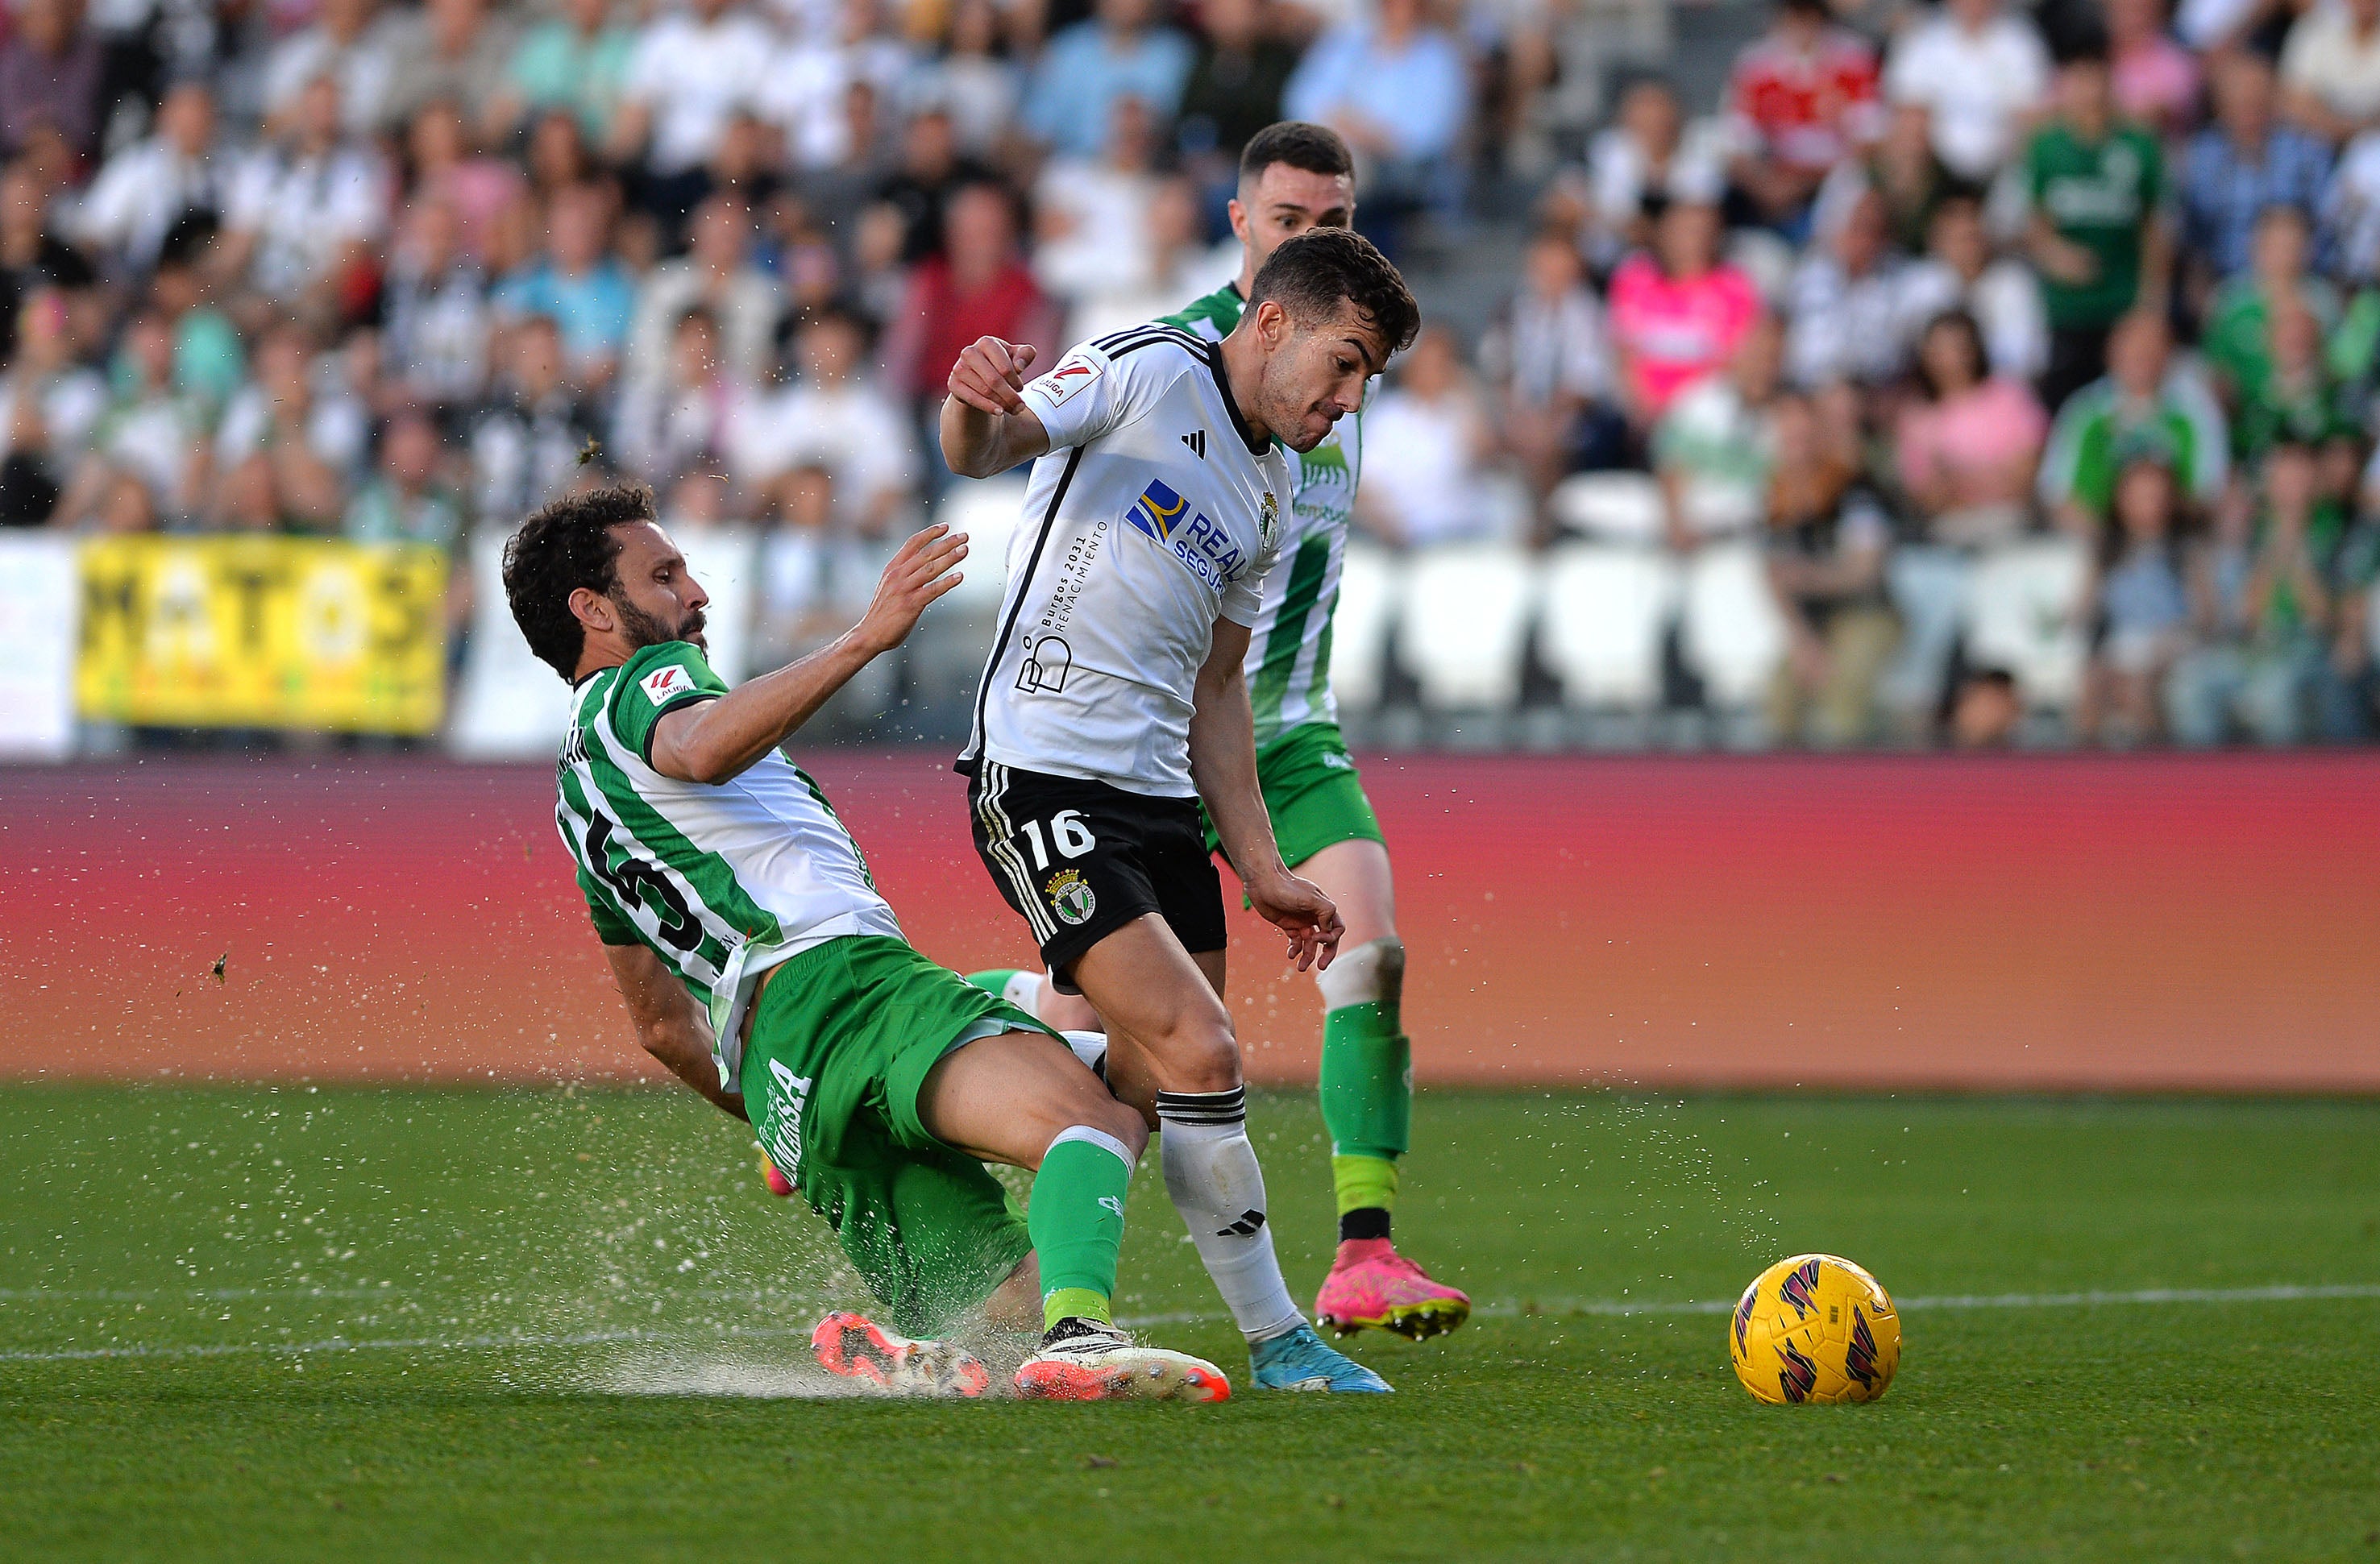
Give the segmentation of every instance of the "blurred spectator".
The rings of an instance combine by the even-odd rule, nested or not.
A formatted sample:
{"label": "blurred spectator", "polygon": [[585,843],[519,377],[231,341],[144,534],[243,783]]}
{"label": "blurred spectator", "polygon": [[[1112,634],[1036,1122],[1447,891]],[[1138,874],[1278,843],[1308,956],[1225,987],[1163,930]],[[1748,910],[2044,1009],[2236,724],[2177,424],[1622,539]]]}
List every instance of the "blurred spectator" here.
{"label": "blurred spectator", "polygon": [[676,323],[698,304],[707,311],[717,330],[725,370],[736,381],[748,383],[759,381],[773,350],[781,308],[776,286],[752,261],[756,237],[751,212],[734,195],[714,195],[697,209],[689,229],[690,249],[685,257],[652,267],[638,294],[625,368],[629,377],[650,379],[662,375]]}
{"label": "blurred spectator", "polygon": [[589,141],[601,144],[608,139],[612,121],[625,92],[636,40],[636,31],[614,19],[612,0],[562,0],[555,12],[534,22],[522,36],[507,64],[503,83],[486,104],[486,123],[493,134],[510,134],[533,114],[558,109],[570,112]]}
{"label": "blurred spectator", "polygon": [[582,466],[591,463],[601,451],[596,416],[566,377],[561,330],[551,316],[536,313],[509,328],[493,394],[472,420],[468,444],[475,513],[482,521],[505,526],[568,490]]}
{"label": "blurred spectator", "polygon": [[177,394],[174,382],[174,339],[169,322],[154,310],[135,314],[122,334],[110,371],[110,403],[92,429],[84,457],[59,504],[69,516],[96,511],[118,475],[132,475],[147,487],[154,510],[169,517],[193,515],[212,469],[199,410],[191,400]]}
{"label": "blurred spectator", "polygon": [[1560,479],[1577,468],[1618,467],[1624,455],[1625,426],[1613,406],[1610,361],[1601,305],[1585,283],[1578,252],[1566,233],[1547,230],[1533,239],[1524,259],[1523,282],[1504,320],[1483,345],[1483,359],[1500,390],[1495,422],[1518,462],[1539,507]]}
{"label": "blurred spectator", "polygon": [[708,309],[698,304],[687,308],[677,320],[662,372],[631,378],[620,393],[613,436],[613,452],[625,469],[663,491],[690,472],[723,473],[754,415],[757,389],[751,377],[736,373],[719,346],[719,322]]}
{"label": "blurred spectator", "polygon": [[1355,523],[1391,548],[1413,549],[1493,538],[1499,519],[1489,502],[1482,472],[1494,452],[1494,440],[1479,394],[1464,370],[1454,338],[1443,325],[1427,325],[1400,362],[1390,384],[1365,410],[1364,482],[1356,496]]}
{"label": "blurred spectator", "polygon": [[1134,273],[1103,277],[1076,298],[1063,334],[1069,344],[1087,341],[1169,314],[1236,276],[1241,254],[1236,239],[1213,247],[1205,244],[1199,193],[1188,179],[1178,176],[1155,182],[1147,205],[1142,265]]}
{"label": "blurred spectator", "polygon": [[2050,59],[2031,20],[2004,9],[2000,0],[1943,0],[1931,16],[1911,23],[1895,42],[1885,69],[1884,93],[1894,103],[1922,105],[1929,112],[1934,148],[1944,164],[1958,177],[1977,184],[1986,183],[2015,152],[2025,121],[2043,104],[2051,85]]}
{"label": "blurred spectator", "polygon": [[1653,245],[1628,257],[1614,273],[1609,288],[1609,322],[1622,406],[1634,430],[1651,430],[1683,389],[1727,364],[1763,310],[1758,290],[1742,272],[1719,261],[1720,220],[1718,206],[1709,200],[1674,200],[1664,204],[1656,219]]}
{"label": "blurred spectator", "polygon": [[2274,122],[2275,83],[2271,64],[2251,53],[2219,59],[2212,72],[2215,120],[2190,141],[2180,184],[2182,248],[2200,274],[2198,297],[2211,284],[2229,277],[2248,265],[2254,225],[2265,210],[2277,205],[2293,205],[2312,218],[2320,209],[2332,164],[2328,147],[2295,126]]}
{"label": "blurred spectator", "polygon": [[1815,224],[1821,232],[1831,228],[1852,201],[1871,192],[1883,201],[1890,241],[1908,251],[1923,249],[1932,217],[1939,204],[1970,189],[1951,176],[1933,150],[1928,112],[1920,104],[1896,104],[1885,115],[1883,133],[1863,155],[1840,162],[1821,184],[1814,213]]}
{"label": "blurred spectator", "polygon": [[936,109],[947,114],[958,147],[967,157],[990,157],[1010,137],[1021,91],[1021,72],[1002,53],[1000,12],[994,0],[953,0],[944,50],[939,57],[920,63],[912,77],[914,100],[923,109]]}
{"label": "blurred spectator", "polygon": [[842,528],[858,537],[890,538],[894,518],[911,498],[917,476],[914,439],[901,408],[865,374],[866,336],[859,323],[846,314],[829,311],[803,322],[795,340],[801,373],[794,382],[754,410],[735,453],[738,468],[753,488],[769,491],[795,468],[819,468],[832,476]]}
{"label": "blurred spectator", "polygon": [[276,135],[298,116],[300,98],[313,82],[328,75],[335,81],[342,127],[350,134],[369,134],[381,127],[389,91],[396,24],[381,17],[376,0],[322,0],[316,19],[275,46],[266,65],[264,82],[267,133]]}
{"label": "blurred spectator", "polygon": [[2345,407],[2324,358],[2322,325],[2302,299],[2286,296],[2274,303],[2259,349],[2258,372],[2252,388],[2241,396],[2231,425],[2234,455],[2252,459],[2278,443],[2299,443],[2321,452],[2344,443],[2344,459],[2325,464],[2331,468],[2324,486],[2326,499],[2345,498],[2356,466],[2354,444],[2358,432]]}
{"label": "blurred spectator", "polygon": [[2286,112],[2292,120],[2335,147],[2380,122],[2380,0],[2326,0],[2305,6],[2291,28],[2279,63]]}
{"label": "blurred spectator", "polygon": [[1773,455],[1766,502],[1767,576],[1787,627],[1788,650],[1772,681],[1767,706],[1772,737],[1787,745],[1809,741],[1831,746],[1862,742],[1871,736],[1877,679],[1899,637],[1899,626],[1885,592],[1884,574],[1890,524],[1876,498],[1855,482],[1857,474],[1828,451],[1815,408],[1805,397],[1790,394],[1778,398],[1768,419]]}
{"label": "blurred spectator", "polygon": [[1208,183],[1228,184],[1236,173],[1237,157],[1247,140],[1259,129],[1281,119],[1284,91],[1298,60],[1297,52],[1269,30],[1262,0],[1207,0],[1200,12],[1201,28],[1194,60],[1183,91],[1177,116],[1177,140],[1184,155],[1199,162]]}
{"label": "blurred spectator", "polygon": [[1972,317],[1961,311],[1938,315],[1921,338],[1917,362],[1923,397],[1903,406],[1896,429],[1900,485],[1920,517],[1926,540],[1967,549],[2007,542],[2025,530],[2048,418],[2026,384],[2012,377],[1989,373],[1981,331]]}
{"label": "blurred spectator", "polygon": [[1669,62],[1673,45],[1672,6],[1665,0],[1543,0],[1512,6],[1512,27],[1504,42],[1510,72],[1504,87],[1515,112],[1507,116],[1507,164],[1524,175],[1554,154],[1570,154],[1607,116],[1606,91],[1611,78],[1621,67],[1656,68]]}
{"label": "blurred spectator", "polygon": [[899,312],[893,321],[883,349],[891,388],[921,406],[938,403],[950,370],[962,349],[984,334],[1034,346],[1046,367],[1057,346],[1059,318],[1018,253],[1014,211],[1010,198],[1000,187],[988,183],[970,186],[953,194],[946,214],[946,252],[912,269]]}
{"label": "blurred spectator", "polygon": [[1655,471],[1665,498],[1666,537],[1670,548],[1686,552],[1713,539],[1755,535],[1765,521],[1774,459],[1772,414],[1780,391],[1784,333],[1773,318],[1755,315],[1741,336],[1726,372],[1702,380],[1676,398],[1656,428],[1652,444]]}
{"label": "blurred spectator", "polygon": [[1789,294],[1788,378],[1806,388],[1839,381],[1877,387],[1900,375],[1907,357],[1900,321],[1906,290],[1903,261],[1889,246],[1883,199],[1871,189],[1854,199],[1795,271]]}
{"label": "blurred spectator", "polygon": [[2023,705],[2012,674],[2003,668],[1989,667],[1968,672],[1949,698],[1951,740],[1959,749],[1973,751],[2006,748],[2012,743],[2023,719]]}
{"label": "blurred spectator", "polygon": [[330,284],[337,273],[366,262],[366,248],[381,237],[387,221],[390,193],[386,168],[369,145],[343,135],[339,89],[334,77],[322,74],[298,92],[287,131],[250,154],[235,174],[225,207],[223,268],[285,306]]}
{"label": "blurred spectator", "polygon": [[760,546],[754,646],[759,666],[773,666],[797,659],[844,632],[868,604],[889,551],[852,535],[837,524],[838,506],[834,480],[822,467],[803,467],[785,473],[770,487],[766,514],[769,526]]}
{"label": "blurred spectator", "polygon": [[418,201],[409,213],[392,259],[384,297],[384,353],[392,374],[409,395],[438,408],[458,408],[477,400],[485,382],[492,319],[485,273],[459,244],[459,224],[450,204],[434,198]]}
{"label": "blurred spectator", "polygon": [[1581,224],[1581,248],[1599,268],[1609,269],[1627,250],[1652,244],[1652,224],[1646,215],[1648,199],[1717,203],[1724,188],[1724,131],[1714,119],[1687,123],[1673,88],[1658,79],[1641,78],[1622,94],[1616,121],[1593,138],[1585,170],[1557,185],[1552,213]]}
{"label": "blurred spectator", "polygon": [[580,185],[557,193],[549,211],[548,246],[543,255],[498,284],[492,297],[498,309],[515,317],[545,316],[558,323],[566,351],[570,374],[592,388],[611,378],[627,341],[636,309],[636,285],[625,264],[606,251],[612,205],[606,192],[593,185]]}
{"label": "blurred spectator", "polygon": [[2168,140],[2184,133],[2198,117],[2202,73],[2197,58],[2168,31],[2168,0],[2107,0],[2105,10],[2109,41],[2114,98],[2119,113]]}
{"label": "blurred spectator", "polygon": [[[782,129],[789,161],[795,169],[810,170],[871,164],[886,132],[878,120],[911,68],[910,53],[902,42],[880,32],[877,0],[844,0],[840,22],[832,36],[795,37],[778,51],[759,89],[757,106],[762,117]],[[864,101],[864,114],[855,107]]]}
{"label": "blurred spectator", "polygon": [[90,159],[99,149],[102,116],[103,49],[97,37],[86,26],[79,0],[17,0],[15,31],[0,44],[0,157],[13,157],[28,149],[42,131],[57,137],[78,160]]}
{"label": "blurred spectator", "polygon": [[48,520],[107,402],[106,384],[95,372],[76,363],[67,302],[55,290],[42,290],[31,294],[19,309],[15,349],[0,372],[0,526],[32,526]]}
{"label": "blurred spectator", "polygon": [[633,44],[620,107],[613,118],[608,151],[616,160],[641,158],[646,174],[641,204],[674,222],[695,204],[702,190],[704,171],[735,112],[755,106],[774,56],[773,37],[762,24],[728,0],[687,0],[686,6],[659,14],[639,30]]}
{"label": "blurred spectator", "polygon": [[1191,46],[1178,32],[1156,20],[1150,0],[1098,0],[1093,17],[1059,31],[1047,44],[1022,104],[1024,127],[1054,154],[1096,159],[1111,126],[1114,99],[1135,97],[1159,118],[1172,118],[1194,61]]}
{"label": "blurred spectator", "polygon": [[2084,597],[2095,647],[2073,717],[2076,737],[2085,744],[2096,742],[2108,717],[2117,719],[2130,743],[2153,743],[2162,735],[2160,696],[2168,672],[2186,649],[2191,612],[2180,539],[2181,520],[2174,476],[2162,454],[2148,452],[2126,461],[2117,476],[2111,523],[2104,528]]}
{"label": "blurred spectator", "polygon": [[2161,149],[2154,137],[2137,127],[2116,121],[2104,42],[2080,43],[2058,71],[2056,113],[2034,136],[2026,152],[2024,179],[2032,208],[2028,231],[2029,250],[2044,277],[2044,293],[2052,333],[2049,366],[2044,376],[2043,395],[2053,406],[2106,371],[2107,333],[2135,305],[2156,311],[2165,307],[2171,243],[2159,209],[2165,194]]}
{"label": "blurred spectator", "polygon": [[389,88],[381,110],[384,126],[408,123],[423,107],[439,99],[468,106],[492,132],[503,128],[485,120],[505,88],[509,65],[516,47],[516,36],[508,17],[490,9],[489,0],[425,0],[421,10],[405,15],[392,39]]}
{"label": "blurred spectator", "polygon": [[72,227],[79,241],[137,273],[153,268],[168,231],[185,213],[194,210],[221,211],[228,183],[226,164],[213,155],[215,123],[213,98],[204,85],[188,81],[170,90],[158,109],[155,133],[110,156],[76,209]]}
{"label": "blurred spectator", "polygon": [[71,317],[76,296],[97,281],[97,275],[87,258],[50,229],[44,194],[27,160],[0,170],[0,356],[10,350],[18,314],[25,299],[40,289],[54,288],[64,292]]}
{"label": "blurred spectator", "polygon": [[1357,155],[1366,212],[1392,227],[1402,213],[1451,196],[1460,169],[1451,155],[1469,104],[1463,55],[1451,37],[1431,24],[1423,0],[1378,0],[1375,18],[1351,20],[1324,32],[1301,62],[1284,91],[1283,108],[1291,117],[1329,125],[1345,139]]}
{"label": "blurred spectator", "polygon": [[345,512],[343,535],[354,541],[426,544],[452,550],[464,535],[462,501],[443,480],[445,453],[435,427],[424,415],[407,412],[395,417],[382,438],[377,474],[362,487]]}
{"label": "blurred spectator", "polygon": [[996,178],[994,171],[980,160],[961,151],[956,121],[947,109],[931,105],[912,116],[904,133],[899,164],[876,186],[872,198],[893,208],[902,223],[901,262],[909,265],[942,251],[945,208],[953,193],[963,186]]}
{"label": "blurred spectator", "polygon": [[2311,224],[2298,208],[2277,205],[2267,208],[2257,223],[2250,267],[2223,285],[2214,296],[2203,330],[2201,346],[2219,387],[2235,411],[2261,395],[2272,368],[2267,333],[2276,307],[2292,300],[2312,314],[2325,333],[2338,323],[2341,307],[2336,289],[2324,278],[2308,273]]}
{"label": "blurred spectator", "polygon": [[1729,90],[1732,136],[1738,149],[1730,169],[1735,183],[1765,221],[1796,234],[1820,183],[1832,168],[1876,139],[1883,128],[1876,58],[1864,39],[1834,24],[1826,0],[1777,0],[1769,31],[1737,55]]}
{"label": "blurred spectator", "polygon": [[455,100],[440,97],[422,105],[412,118],[406,141],[410,159],[410,192],[413,200],[436,199],[449,204],[458,221],[460,244],[473,258],[485,261],[499,224],[528,192],[520,166],[511,161],[474,153],[462,111]]}
{"label": "blurred spectator", "polygon": [[1117,282],[1144,283],[1150,272],[1148,208],[1159,181],[1152,169],[1156,133],[1146,106],[1134,97],[1121,96],[1113,101],[1113,123],[1102,155],[1094,159],[1059,155],[1049,160],[1033,191],[1037,231],[1033,267],[1036,279],[1053,297],[1069,299]]}
{"label": "blurred spectator", "polygon": [[2330,625],[2337,612],[2326,558],[2341,540],[2340,517],[2319,503],[2316,454],[2302,445],[2280,445],[2270,453],[2263,468],[2261,519],[2252,533],[2244,515],[2220,522],[2216,538],[2200,552],[2193,576],[2196,617],[2204,643],[2177,664],[2167,694],[2173,732],[2184,745],[2207,746],[2224,742],[2236,727],[2266,746],[2292,746],[2317,733],[2350,735],[2357,723],[2349,691],[2331,661]]}
{"label": "blurred spectator", "polygon": [[2042,502],[2065,527],[2081,537],[2095,538],[2113,501],[2116,477],[2122,464],[2142,454],[2161,455],[2192,503],[2203,510],[2215,505],[2228,474],[2228,441],[2221,408],[2195,372],[2171,363],[2171,338],[2162,316],[2138,310],[2119,322],[2110,336],[2107,376],[2080,390],[2057,411],[2037,486]]}
{"label": "blurred spectator", "polygon": [[1900,339],[1911,347],[1935,319],[1948,310],[1961,309],[1973,318],[1985,342],[1990,373],[2027,382],[2036,381],[2048,362],[2048,325],[2038,280],[2029,267],[2014,258],[1995,259],[1976,199],[1961,193],[1943,200],[1928,226],[1926,254],[1900,274]]}
{"label": "blurred spectator", "polygon": [[252,364],[252,377],[225,408],[216,439],[216,469],[228,474],[251,457],[262,457],[271,467],[282,512],[309,527],[334,524],[344,510],[348,485],[363,465],[369,436],[369,414],[351,395],[321,395],[312,345],[303,328],[285,323],[270,331],[260,342]]}
{"label": "blurred spectator", "polygon": [[150,302],[168,321],[173,342],[175,388],[199,409],[201,420],[211,423],[246,378],[245,346],[236,324],[212,301],[217,230],[212,218],[193,212],[176,223],[164,241],[150,285]]}

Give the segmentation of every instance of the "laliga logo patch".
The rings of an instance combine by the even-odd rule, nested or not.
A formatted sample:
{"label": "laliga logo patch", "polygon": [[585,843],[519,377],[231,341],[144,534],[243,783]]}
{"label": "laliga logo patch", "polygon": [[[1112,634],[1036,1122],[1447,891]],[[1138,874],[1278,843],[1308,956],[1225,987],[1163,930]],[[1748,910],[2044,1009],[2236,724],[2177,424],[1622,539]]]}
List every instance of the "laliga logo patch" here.
{"label": "laliga logo patch", "polygon": [[1091,887],[1078,870],[1066,868],[1057,872],[1047,883],[1046,894],[1057,916],[1070,927],[1082,925],[1096,911],[1096,898]]}
{"label": "laliga logo patch", "polygon": [[675,694],[689,692],[694,688],[693,681],[682,664],[672,663],[644,676],[638,685],[652,704],[659,706]]}
{"label": "laliga logo patch", "polygon": [[1062,404],[1094,381],[1100,371],[1099,366],[1085,358],[1069,358],[1042,378],[1040,389],[1046,400],[1053,406]]}

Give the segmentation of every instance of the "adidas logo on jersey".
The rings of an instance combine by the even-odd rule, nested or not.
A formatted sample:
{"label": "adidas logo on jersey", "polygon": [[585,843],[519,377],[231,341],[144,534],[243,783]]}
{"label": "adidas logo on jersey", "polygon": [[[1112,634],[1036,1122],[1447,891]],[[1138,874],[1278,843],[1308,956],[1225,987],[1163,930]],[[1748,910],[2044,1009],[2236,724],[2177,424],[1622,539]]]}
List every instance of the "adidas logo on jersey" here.
{"label": "adidas logo on jersey", "polygon": [[1206,455],[1206,433],[1203,429],[1180,436],[1181,442],[1203,460]]}
{"label": "adidas logo on jersey", "polygon": [[1191,511],[1188,502],[1161,480],[1153,479],[1123,517],[1133,527],[1161,545],[1207,583],[1219,590],[1241,573],[1245,558],[1233,545],[1227,531],[1202,514]]}

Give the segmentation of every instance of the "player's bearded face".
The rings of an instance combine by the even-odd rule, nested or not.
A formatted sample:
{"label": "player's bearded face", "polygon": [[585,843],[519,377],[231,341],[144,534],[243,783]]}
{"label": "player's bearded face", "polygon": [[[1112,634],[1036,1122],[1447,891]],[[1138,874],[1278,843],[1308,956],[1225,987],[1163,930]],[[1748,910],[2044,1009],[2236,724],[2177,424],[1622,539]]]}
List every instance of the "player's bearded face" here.
{"label": "player's bearded face", "polygon": [[611,600],[623,631],[637,649],[675,641],[686,641],[707,650],[705,613],[698,607],[678,611],[674,605],[660,613],[648,612],[631,601],[624,590],[613,593]]}
{"label": "player's bearded face", "polygon": [[1343,305],[1336,319],[1295,325],[1265,366],[1259,415],[1269,430],[1292,450],[1302,453],[1311,450],[1328,435],[1340,418],[1361,407],[1366,380],[1385,356],[1376,333],[1351,305]]}

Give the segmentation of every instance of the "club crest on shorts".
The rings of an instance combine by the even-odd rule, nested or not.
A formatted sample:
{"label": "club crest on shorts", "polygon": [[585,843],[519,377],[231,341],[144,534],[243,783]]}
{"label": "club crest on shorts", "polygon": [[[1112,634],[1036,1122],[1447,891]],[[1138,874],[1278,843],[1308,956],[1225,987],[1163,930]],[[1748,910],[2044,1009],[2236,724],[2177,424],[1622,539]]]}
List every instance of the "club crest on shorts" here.
{"label": "club crest on shorts", "polygon": [[1078,870],[1070,867],[1059,870],[1046,884],[1045,893],[1056,915],[1068,926],[1079,926],[1092,916],[1096,909],[1096,896],[1088,882]]}

